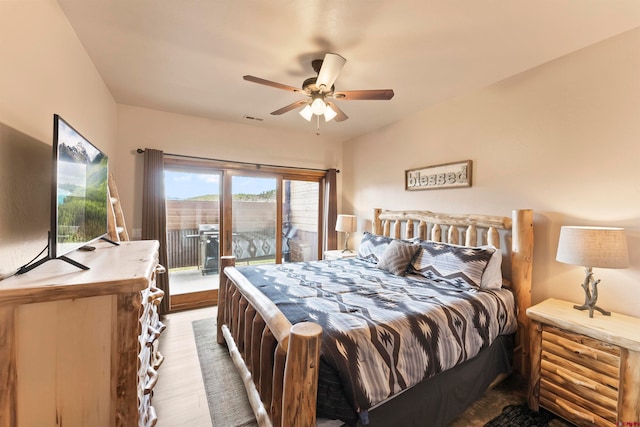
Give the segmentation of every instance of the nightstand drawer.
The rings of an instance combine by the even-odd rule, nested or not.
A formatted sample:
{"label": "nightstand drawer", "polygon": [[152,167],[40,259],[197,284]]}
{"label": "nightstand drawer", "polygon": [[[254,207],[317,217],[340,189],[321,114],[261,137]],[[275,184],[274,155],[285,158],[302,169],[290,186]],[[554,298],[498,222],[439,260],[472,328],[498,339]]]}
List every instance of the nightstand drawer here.
{"label": "nightstand drawer", "polygon": [[[569,410],[562,403],[570,403],[575,413],[594,414],[615,426],[618,395],[618,391],[584,376],[577,374],[543,360],[542,365],[540,387],[540,400],[542,405],[551,409],[547,404],[549,402],[555,406]],[[602,423],[592,423],[587,425],[601,425]],[[593,419],[583,417],[581,419]]]}
{"label": "nightstand drawer", "polygon": [[584,372],[588,375],[593,371],[612,377],[617,384],[619,377],[620,355],[620,349],[616,346],[577,334],[562,330],[548,325],[544,325],[542,331],[542,350],[558,357],[589,368]]}
{"label": "nightstand drawer", "polygon": [[[568,420],[570,420],[576,425],[582,427],[589,427],[593,426],[602,427],[614,427],[617,425],[615,421],[616,417],[616,412],[608,413],[608,418],[603,418],[598,412],[602,408],[595,407],[577,396],[569,393],[564,396],[555,395],[547,390],[541,390],[540,395],[540,404],[546,408]],[[585,403],[584,405],[577,404],[576,398]]]}

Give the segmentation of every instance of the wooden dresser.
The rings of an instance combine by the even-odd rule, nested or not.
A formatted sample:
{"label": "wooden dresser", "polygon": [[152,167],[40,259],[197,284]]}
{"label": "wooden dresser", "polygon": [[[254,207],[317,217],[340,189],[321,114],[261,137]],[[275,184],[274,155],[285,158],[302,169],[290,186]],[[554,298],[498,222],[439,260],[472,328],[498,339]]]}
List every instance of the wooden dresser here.
{"label": "wooden dresser", "polygon": [[0,281],[0,427],[99,426],[154,426],[157,420],[151,401],[152,391],[158,377],[157,370],[163,359],[157,350],[158,337],[164,328],[158,317],[157,309],[164,293],[154,285],[156,275],[164,270],[158,263],[158,243],[154,241],[131,241],[115,246],[105,242],[97,242],[95,251],[70,253],[69,257],[89,267],[86,272],[60,260],[49,261],[25,274]]}
{"label": "wooden dresser", "polygon": [[531,375],[529,387],[529,407],[537,412],[541,406],[579,426],[640,426],[640,319],[615,313],[608,317],[596,312],[591,319],[586,312],[575,310],[572,303],[554,299],[550,299],[527,309],[527,315],[531,320],[530,334],[531,342]]}

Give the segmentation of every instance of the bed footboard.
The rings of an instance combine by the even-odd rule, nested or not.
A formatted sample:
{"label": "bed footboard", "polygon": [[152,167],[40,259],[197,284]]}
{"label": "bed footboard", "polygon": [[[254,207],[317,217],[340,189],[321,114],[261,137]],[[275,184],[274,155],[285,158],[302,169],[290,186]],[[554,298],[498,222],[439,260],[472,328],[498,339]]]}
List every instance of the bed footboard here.
{"label": "bed footboard", "polygon": [[228,346],[231,357],[243,380],[253,411],[260,426],[315,426],[319,359],[322,329],[318,324],[307,322],[291,325],[278,308],[250,283],[234,268],[235,257],[221,257],[221,267],[217,324],[217,342]]}

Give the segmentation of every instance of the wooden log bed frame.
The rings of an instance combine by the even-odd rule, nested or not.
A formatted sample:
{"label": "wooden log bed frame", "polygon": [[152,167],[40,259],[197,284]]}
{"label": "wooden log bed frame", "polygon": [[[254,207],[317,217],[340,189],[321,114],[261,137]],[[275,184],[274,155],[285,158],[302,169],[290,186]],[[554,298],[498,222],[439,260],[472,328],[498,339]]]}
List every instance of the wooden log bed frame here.
{"label": "wooden log bed frame", "polygon": [[[221,257],[221,266],[217,328],[217,343],[226,345],[243,381],[259,426],[312,426],[316,424],[316,404],[319,360],[322,329],[318,324],[307,322],[292,325],[274,304],[252,285],[234,266],[234,257]],[[525,311],[531,304],[531,283],[533,244],[533,212],[529,210],[514,210],[511,217],[480,215],[459,215],[439,214],[426,211],[394,211],[374,209],[373,233],[397,238],[428,237],[434,241],[473,246],[488,244],[501,248],[503,255],[503,276],[510,281],[518,309],[518,328],[514,352],[514,369],[528,378],[528,322]]]}

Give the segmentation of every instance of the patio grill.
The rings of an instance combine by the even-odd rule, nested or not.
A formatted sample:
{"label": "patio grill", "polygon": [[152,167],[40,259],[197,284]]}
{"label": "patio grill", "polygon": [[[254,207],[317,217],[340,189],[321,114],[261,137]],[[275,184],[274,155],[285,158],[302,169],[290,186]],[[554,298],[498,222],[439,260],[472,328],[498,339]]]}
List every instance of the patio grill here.
{"label": "patio grill", "polygon": [[200,240],[200,268],[203,275],[218,273],[219,263],[219,224],[199,224],[198,228]]}

